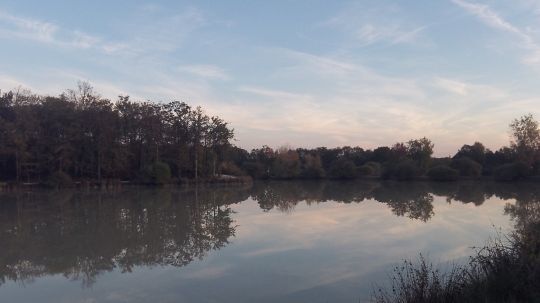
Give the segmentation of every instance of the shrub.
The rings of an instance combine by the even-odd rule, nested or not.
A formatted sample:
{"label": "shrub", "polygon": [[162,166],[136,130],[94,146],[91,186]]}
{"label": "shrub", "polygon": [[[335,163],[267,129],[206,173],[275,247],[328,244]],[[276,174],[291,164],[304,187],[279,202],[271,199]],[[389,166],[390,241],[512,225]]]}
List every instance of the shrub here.
{"label": "shrub", "polygon": [[381,172],[381,164],[378,162],[377,162],[370,161],[365,164],[369,166],[370,166],[374,169],[375,173],[375,174],[379,175]]}
{"label": "shrub", "polygon": [[392,173],[392,177],[398,180],[404,181],[405,180],[410,180],[420,175],[420,170],[414,162],[409,160],[405,160],[397,164],[395,168],[393,169]]}
{"label": "shrub", "polygon": [[366,163],[358,168],[358,175],[363,176],[368,176],[379,175],[381,171],[381,165],[377,162],[373,162],[371,161]]}
{"label": "shrub", "polygon": [[390,179],[393,177],[395,168],[394,167],[392,164],[385,163],[382,167],[380,177],[381,175],[381,179],[386,180]]}
{"label": "shrub", "polygon": [[299,161],[290,161],[287,159],[278,158],[274,160],[271,169],[271,177],[278,179],[292,179],[297,177],[300,173]]}
{"label": "shrub", "polygon": [[438,181],[453,181],[457,180],[459,173],[458,171],[450,167],[441,165],[432,168],[428,171],[428,175],[431,180]]}
{"label": "shrub", "polygon": [[479,177],[482,173],[482,165],[475,161],[471,159],[466,157],[461,157],[463,158],[453,159],[450,166],[458,171],[461,176],[474,177]]}
{"label": "shrub", "polygon": [[540,161],[536,160],[538,161],[534,161],[532,165],[532,169],[531,174],[534,175],[540,175]]}
{"label": "shrub", "polygon": [[160,185],[162,184],[169,183],[171,179],[171,173],[169,165],[166,163],[157,161],[152,164],[145,167],[142,173],[142,182],[147,183]]}
{"label": "shrub", "polygon": [[357,168],[357,174],[360,176],[370,176],[374,174],[374,170],[372,167],[365,164]]}
{"label": "shrub", "polygon": [[305,179],[319,179],[324,177],[325,175],[324,169],[322,167],[318,167],[310,166],[305,168],[301,171],[300,176]]}
{"label": "shrub", "polygon": [[240,176],[245,175],[245,173],[235,164],[232,162],[228,161],[223,163],[222,163],[220,169],[221,167],[221,174],[227,175]]}
{"label": "shrub", "polygon": [[380,288],[373,293],[372,302],[385,303],[401,302],[405,303],[462,302],[540,302],[540,291],[538,287],[540,280],[540,225],[537,221],[529,224],[522,230],[514,232],[504,238],[496,238],[485,246],[476,250],[474,254],[466,265],[455,265],[448,269],[436,268],[432,263],[428,262],[420,255],[418,262],[404,261],[403,265],[395,267],[391,283],[388,289]]}
{"label": "shrub", "polygon": [[319,179],[325,177],[325,171],[322,165],[321,159],[319,155],[308,154],[303,156],[302,163],[300,173],[300,177],[304,179]]}
{"label": "shrub", "polygon": [[266,179],[269,177],[268,172],[262,164],[257,162],[246,162],[242,164],[242,166],[243,170],[250,176],[255,179]]}
{"label": "shrub", "polygon": [[346,159],[338,159],[332,163],[329,170],[329,174],[330,178],[337,179],[352,179],[356,177],[356,168],[355,164],[351,161]]}
{"label": "shrub", "polygon": [[47,180],[46,185],[50,187],[57,188],[73,187],[73,182],[71,177],[67,174],[61,171],[57,171],[53,173],[52,173]]}
{"label": "shrub", "polygon": [[433,168],[434,167],[443,165],[446,166],[450,166],[452,161],[452,159],[448,157],[443,157],[445,158],[432,158],[429,163],[429,168]]}
{"label": "shrub", "polygon": [[530,167],[526,164],[522,162],[515,162],[513,163],[509,163],[502,165],[498,167],[494,170],[494,176],[496,180],[501,181],[512,181],[524,178],[528,176],[530,171]]}

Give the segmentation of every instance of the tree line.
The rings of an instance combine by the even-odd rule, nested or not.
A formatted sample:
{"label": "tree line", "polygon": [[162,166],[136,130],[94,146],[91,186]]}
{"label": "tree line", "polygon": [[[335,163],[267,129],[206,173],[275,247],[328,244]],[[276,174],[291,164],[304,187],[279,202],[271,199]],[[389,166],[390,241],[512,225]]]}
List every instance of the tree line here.
{"label": "tree line", "polygon": [[439,181],[450,181],[462,178],[478,178],[483,176],[492,177],[498,180],[509,181],[540,175],[540,129],[538,123],[530,113],[512,121],[510,125],[511,145],[492,151],[479,142],[463,145],[452,157],[433,158],[434,145],[431,140],[425,137],[397,143],[391,146],[384,146],[373,149],[364,149],[360,147],[346,147],[330,148],[322,147],[311,149],[299,148],[295,149],[285,146],[275,149],[266,146],[249,152],[242,150],[236,163],[245,173],[257,179],[353,179],[359,177],[368,177],[385,179],[408,180],[423,178]]}
{"label": "tree line", "polygon": [[349,146],[334,148],[321,147],[309,149],[284,146],[275,149],[266,146],[248,151],[234,145],[234,131],[227,122],[217,116],[208,116],[201,107],[193,107],[183,102],[156,103],[148,101],[133,101],[127,96],[120,96],[114,101],[101,97],[87,82],[79,82],[76,89],[67,90],[58,96],[43,96],[20,90],[0,93],[0,181],[17,182],[38,182],[51,185],[68,185],[75,181],[96,181],[100,183],[112,180],[159,184],[195,180],[223,179],[223,176],[250,177],[254,179],[351,179],[362,177],[403,180],[426,178],[441,181],[489,176],[502,180],[514,180],[540,174],[540,130],[537,121],[530,114],[514,120],[510,125],[512,139],[509,145],[493,152],[479,142],[463,145],[453,157],[433,158],[434,143],[426,137],[370,149]]}
{"label": "tree line", "polygon": [[59,96],[38,96],[27,91],[3,93],[0,97],[0,179],[15,181],[62,181],[91,179],[101,181],[105,179],[133,180],[148,183],[164,183],[170,181],[171,176],[178,178],[195,178],[218,174],[218,163],[223,162],[225,150],[230,147],[233,136],[233,129],[219,117],[208,115],[199,107],[194,108],[183,102],[158,103],[133,101],[127,96],[121,96],[114,102],[99,96],[88,83],[80,82],[76,90],[68,90]]}

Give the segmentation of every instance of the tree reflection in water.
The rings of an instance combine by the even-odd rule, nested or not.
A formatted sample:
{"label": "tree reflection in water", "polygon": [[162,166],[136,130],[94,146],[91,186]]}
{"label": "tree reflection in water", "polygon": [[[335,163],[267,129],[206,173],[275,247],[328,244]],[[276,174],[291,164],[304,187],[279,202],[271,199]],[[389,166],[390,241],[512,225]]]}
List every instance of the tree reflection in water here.
{"label": "tree reflection in water", "polygon": [[209,251],[218,249],[227,244],[230,237],[234,236],[235,230],[230,204],[240,202],[248,198],[248,192],[244,190],[195,190],[129,190],[119,193],[85,193],[66,191],[47,193],[15,194],[2,195],[0,206],[0,242],[2,246],[0,253],[0,283],[9,280],[26,283],[39,276],[55,274],[62,274],[70,279],[82,281],[85,286],[92,284],[100,273],[118,269],[123,272],[129,272],[136,266],[146,265],[151,266],[162,265],[183,266],[194,260],[203,258]]}
{"label": "tree reflection in water", "polygon": [[433,196],[427,183],[385,182],[381,183],[377,182],[273,182],[264,184],[256,184],[253,189],[252,198],[257,201],[262,209],[266,211],[276,208],[281,211],[289,212],[299,203],[304,201],[308,204],[332,201],[340,203],[358,203],[368,200],[374,200],[387,204],[394,214],[424,221],[429,220],[433,214]]}
{"label": "tree reflection in water", "polygon": [[[513,185],[515,186],[509,186],[504,188],[504,193],[500,196],[504,199],[515,199],[515,203],[507,203],[505,207],[505,214],[509,215],[515,222],[515,228],[518,233],[525,234],[530,228],[537,228],[537,233],[540,232],[539,228],[540,220],[540,187],[536,186],[529,186],[518,184]],[[535,240],[540,242],[540,237]]]}
{"label": "tree reflection in water", "polygon": [[410,182],[278,182],[256,183],[251,187],[220,187],[201,189],[139,189],[131,188],[118,192],[91,192],[69,191],[0,194],[0,284],[9,280],[25,284],[40,276],[61,274],[70,279],[82,281],[84,286],[92,285],[99,274],[115,270],[128,273],[136,266],[184,266],[197,259],[202,259],[211,251],[224,247],[235,234],[235,224],[231,205],[252,198],[263,211],[277,210],[283,212],[292,212],[299,203],[313,204],[333,201],[339,203],[359,203],[366,200],[374,200],[386,204],[394,214],[426,222],[434,215],[433,201],[435,196],[446,197],[447,203],[458,202],[480,205],[493,196],[506,200],[515,199],[516,203],[508,203],[505,210],[516,222],[516,228],[523,228],[530,222],[537,222],[540,217],[540,186],[526,183],[506,184],[484,182],[432,183]]}
{"label": "tree reflection in water", "polygon": [[470,203],[480,207],[487,199],[495,197],[505,200],[514,199],[518,201],[540,200],[540,184],[530,183],[502,183],[472,181],[468,182],[451,182],[447,183],[429,182],[279,182],[257,183],[252,189],[252,197],[265,212],[274,208],[284,212],[291,212],[298,203],[304,202],[308,205],[330,201],[341,203],[358,203],[368,200],[373,200],[387,204],[395,215],[402,216],[426,222],[434,215],[433,204],[434,196],[445,197],[449,205],[453,202]]}

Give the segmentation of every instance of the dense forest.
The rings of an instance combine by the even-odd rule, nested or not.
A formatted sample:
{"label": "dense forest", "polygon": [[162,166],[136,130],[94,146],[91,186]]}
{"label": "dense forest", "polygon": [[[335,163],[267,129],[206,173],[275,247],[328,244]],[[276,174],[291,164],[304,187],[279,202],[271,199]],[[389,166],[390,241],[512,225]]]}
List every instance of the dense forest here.
{"label": "dense forest", "polygon": [[28,92],[5,92],[0,98],[0,179],[18,181],[67,182],[71,179],[82,180],[88,179],[100,181],[104,179],[130,180],[148,183],[160,183],[169,182],[171,177],[180,178],[206,177],[217,173],[218,163],[223,163],[233,135],[232,129],[220,118],[207,116],[200,107],[193,108],[182,102],[172,102],[164,104],[131,101],[128,96],[120,96],[116,102],[101,98],[88,83],[79,83],[77,90],[69,90],[57,97],[35,95]]}
{"label": "dense forest", "polygon": [[434,144],[427,138],[415,139],[373,149],[357,147],[319,148],[309,149],[284,146],[274,149],[267,146],[247,151],[234,145],[234,131],[227,122],[216,116],[208,116],[201,107],[194,108],[183,102],[156,103],[148,101],[133,101],[127,96],[120,96],[114,101],[101,97],[87,82],[80,82],[76,89],[68,90],[58,96],[43,96],[20,90],[0,93],[0,181],[12,183],[38,183],[53,186],[65,186],[84,181],[101,183],[126,181],[148,184],[181,183],[191,180],[245,180],[250,177],[254,179],[351,179],[359,177],[404,180],[424,178],[440,181],[447,181],[465,178],[493,177],[498,180],[515,180],[540,174],[540,130],[537,122],[530,113],[510,123],[512,138],[509,146],[492,152],[479,142],[463,145],[452,158],[432,158]]}

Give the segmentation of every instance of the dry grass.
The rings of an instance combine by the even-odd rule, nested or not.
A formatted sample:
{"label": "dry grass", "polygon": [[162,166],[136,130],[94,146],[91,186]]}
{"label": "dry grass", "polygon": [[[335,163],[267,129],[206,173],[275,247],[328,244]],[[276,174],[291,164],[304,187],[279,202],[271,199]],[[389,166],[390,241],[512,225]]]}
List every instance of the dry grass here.
{"label": "dry grass", "polygon": [[446,302],[540,302],[540,223],[535,223],[522,230],[514,232],[506,237],[499,236],[484,247],[476,250],[475,255],[470,258],[467,264],[460,266],[455,265],[449,271],[442,271],[436,268],[421,255],[417,262],[405,261],[394,269],[390,289],[377,289],[373,295],[373,301],[382,303],[393,302],[399,303]]}

